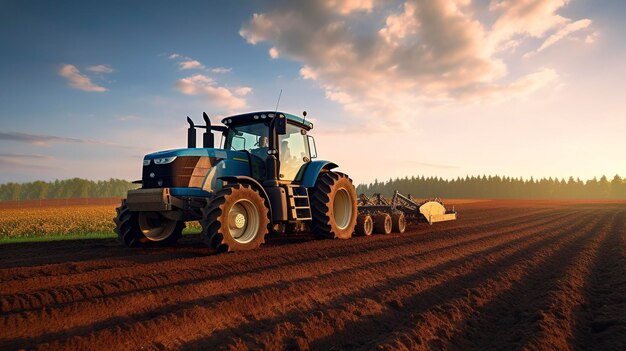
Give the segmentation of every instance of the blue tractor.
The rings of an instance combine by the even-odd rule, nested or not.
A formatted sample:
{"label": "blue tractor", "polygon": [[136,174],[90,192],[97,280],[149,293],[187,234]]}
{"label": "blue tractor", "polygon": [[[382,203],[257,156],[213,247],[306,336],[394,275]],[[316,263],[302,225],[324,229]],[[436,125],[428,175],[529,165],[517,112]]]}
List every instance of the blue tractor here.
{"label": "blue tractor", "polygon": [[[115,231],[123,244],[130,247],[173,244],[180,238],[186,221],[199,221],[202,227],[202,237],[209,246],[219,252],[248,250],[258,248],[270,231],[282,232],[305,228],[319,238],[349,239],[354,232],[358,214],[356,191],[351,179],[345,174],[335,171],[337,164],[328,161],[314,160],[317,156],[314,139],[308,133],[314,125],[304,118],[282,112],[262,111],[231,116],[223,119],[221,126],[212,126],[209,117],[204,113],[205,126],[197,125],[188,117],[188,148],[151,153],[144,156],[141,189],[130,190],[117,211]],[[202,148],[196,147],[196,128],[204,128]],[[214,132],[221,135],[221,148],[215,147]]]}

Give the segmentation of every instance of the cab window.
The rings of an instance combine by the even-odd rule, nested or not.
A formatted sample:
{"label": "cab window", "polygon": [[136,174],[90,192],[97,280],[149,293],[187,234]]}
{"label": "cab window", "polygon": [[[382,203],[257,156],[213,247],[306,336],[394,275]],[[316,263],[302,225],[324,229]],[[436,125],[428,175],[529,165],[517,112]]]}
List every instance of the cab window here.
{"label": "cab window", "polygon": [[294,125],[288,124],[287,127],[287,134],[279,136],[279,149],[280,171],[280,180],[295,180],[298,173],[303,164],[309,162],[310,156],[306,135],[303,133],[301,128]]}
{"label": "cab window", "polygon": [[224,148],[228,150],[245,151],[249,151],[265,147],[267,147],[267,140],[268,127],[266,123],[260,122],[257,123],[242,125],[229,128],[224,144]]}

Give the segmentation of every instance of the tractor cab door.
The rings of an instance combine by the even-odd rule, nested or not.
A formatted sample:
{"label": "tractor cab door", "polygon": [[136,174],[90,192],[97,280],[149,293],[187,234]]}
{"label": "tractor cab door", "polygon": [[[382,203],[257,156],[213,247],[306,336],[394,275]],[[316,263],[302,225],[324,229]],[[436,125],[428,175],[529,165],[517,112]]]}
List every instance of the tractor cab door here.
{"label": "tractor cab door", "polygon": [[306,163],[310,162],[310,153],[305,130],[295,125],[287,124],[286,131],[288,132],[284,135],[280,135],[279,140],[279,158],[280,164],[279,179],[283,181],[299,181],[301,177],[301,170]]}

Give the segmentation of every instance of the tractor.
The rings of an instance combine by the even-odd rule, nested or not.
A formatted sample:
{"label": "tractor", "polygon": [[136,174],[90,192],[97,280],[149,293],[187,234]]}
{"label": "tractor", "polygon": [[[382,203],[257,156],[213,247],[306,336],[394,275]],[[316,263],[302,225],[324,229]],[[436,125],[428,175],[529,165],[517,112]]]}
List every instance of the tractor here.
{"label": "tractor", "polygon": [[[305,228],[318,238],[347,239],[354,233],[358,215],[357,196],[352,180],[345,174],[335,170],[339,165],[329,161],[318,160],[314,138],[308,134],[314,125],[306,119],[306,111],[301,117],[278,111],[261,111],[230,116],[223,119],[221,125],[213,126],[207,114],[203,114],[205,125],[197,125],[188,117],[188,148],[156,152],[146,155],[143,160],[141,187],[130,191],[117,209],[117,215],[114,219],[119,240],[125,245],[131,247],[174,244],[180,237],[187,221],[199,221],[202,228],[201,236],[209,246],[219,252],[241,251],[259,248],[269,232],[285,232]],[[201,148],[196,146],[197,129],[204,129]],[[215,147],[215,133],[221,136],[221,148]]]}

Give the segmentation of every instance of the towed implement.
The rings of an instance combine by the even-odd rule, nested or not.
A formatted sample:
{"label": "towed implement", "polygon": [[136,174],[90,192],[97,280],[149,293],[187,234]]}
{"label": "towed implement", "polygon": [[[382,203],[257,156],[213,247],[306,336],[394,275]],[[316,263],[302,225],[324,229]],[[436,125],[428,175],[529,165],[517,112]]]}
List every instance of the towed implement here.
{"label": "towed implement", "polygon": [[[202,115],[206,125],[196,125],[189,117],[187,148],[156,152],[144,156],[142,178],[134,183],[142,184],[139,189],[130,190],[118,209],[114,220],[119,241],[129,247],[173,244],[181,237],[186,221],[199,221],[202,227],[201,237],[212,248],[220,252],[248,250],[260,247],[269,232],[287,233],[303,230],[311,231],[317,238],[348,239],[355,233],[369,235],[373,230],[361,230],[364,219],[376,232],[405,231],[405,218],[419,217],[418,212],[430,223],[455,218],[455,213],[446,211],[438,201],[420,203],[396,193],[391,201],[378,196],[374,198],[358,197],[350,176],[335,170],[339,166],[331,161],[318,160],[314,138],[308,134],[314,125],[306,120],[306,112],[301,117],[281,112],[262,111],[230,116],[221,120],[223,125],[213,126],[206,112]],[[204,129],[202,147],[196,147],[197,129]],[[215,147],[215,133],[222,138],[220,147]]]}
{"label": "towed implement", "polygon": [[392,232],[404,233],[407,222],[427,222],[432,225],[432,223],[452,220],[456,220],[456,211],[453,209],[447,210],[442,202],[437,198],[418,202],[409,195],[405,196],[395,190],[392,198],[388,199],[379,194],[375,194],[371,197],[361,194],[358,201],[358,211],[357,224],[354,232],[360,235],[371,235],[373,232],[381,234],[388,234]]}

